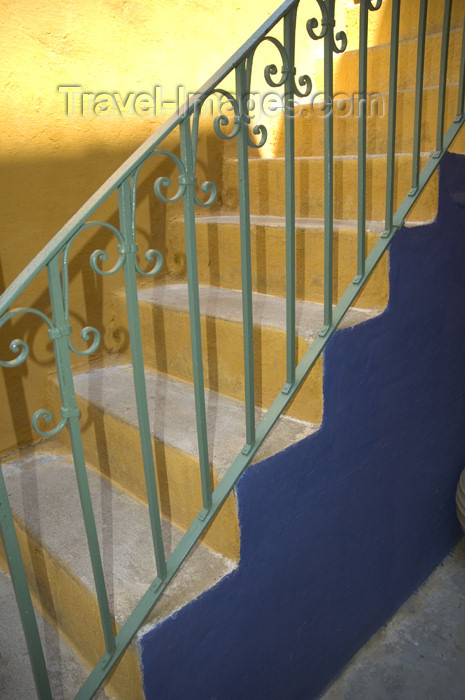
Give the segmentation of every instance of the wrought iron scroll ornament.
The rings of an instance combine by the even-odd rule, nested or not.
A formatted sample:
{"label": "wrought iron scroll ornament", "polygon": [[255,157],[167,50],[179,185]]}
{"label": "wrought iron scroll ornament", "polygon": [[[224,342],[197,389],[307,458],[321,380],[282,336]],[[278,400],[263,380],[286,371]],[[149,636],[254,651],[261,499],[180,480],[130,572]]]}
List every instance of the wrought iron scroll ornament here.
{"label": "wrought iron scroll ornament", "polygon": [[[160,201],[164,203],[173,203],[178,201],[184,196],[188,182],[185,165],[179,157],[173,153],[166,150],[156,150],[148,156],[162,155],[167,157],[172,160],[178,171],[178,188],[175,194],[169,197],[163,193],[162,188],[167,189],[172,185],[171,178],[166,176],[159,177],[155,180],[154,187],[155,194]],[[217,187],[213,182],[207,181],[200,186],[201,191],[209,196],[208,201],[202,202],[195,193],[194,196],[196,204],[203,207],[208,207],[216,201],[217,193]],[[147,260],[156,258],[157,262],[153,270],[149,273],[144,273],[137,265],[137,271],[146,276],[154,276],[160,269],[164,259],[159,251],[149,250],[145,256]],[[133,227],[135,227],[136,185],[136,181],[141,165],[135,172],[133,180],[132,199],[133,217],[132,215]],[[132,229],[134,234],[135,228]]]}
{"label": "wrought iron scroll ornament", "polygon": [[[308,33],[312,39],[319,40],[328,36],[328,31],[332,32],[331,40],[332,50],[335,53],[341,53],[345,51],[347,47],[347,35],[342,30],[334,34],[335,26],[335,4],[334,0],[316,0],[319,6],[322,14],[321,23],[321,30],[318,35],[314,30],[318,27],[319,21],[315,18],[309,19],[306,26]],[[339,47],[336,42],[341,42]],[[371,9],[375,9],[373,6]]]}
{"label": "wrought iron scroll ornament", "polygon": [[375,2],[372,1],[374,0],[361,0],[362,4],[366,4],[368,10],[371,11],[376,11],[380,9],[383,0],[375,0]]}
{"label": "wrought iron scroll ornament", "polygon": [[[39,409],[34,412],[31,421],[33,427],[36,432],[43,437],[52,437],[58,434],[66,424],[73,410],[64,408],[61,409],[61,419],[55,427],[47,431],[39,428],[39,420],[41,419],[47,423],[53,422],[53,414],[47,409]],[[49,336],[52,340],[60,335],[70,334],[71,330],[69,326],[65,329],[58,329],[52,322],[46,314],[36,309],[23,307],[14,309],[4,314],[0,320],[0,329],[9,321],[19,315],[30,313],[35,315],[45,322],[48,327],[48,332]],[[20,365],[25,361],[29,354],[30,348],[26,341],[18,339],[14,339],[9,346],[10,350],[18,356],[11,360],[0,360],[0,366],[8,368],[16,367]]]}
{"label": "wrought iron scroll ornament", "polygon": [[[200,115],[204,104],[212,95],[219,94],[227,100],[222,104],[229,105],[234,115],[219,114],[214,118],[213,125],[216,134],[220,139],[229,140],[237,137],[243,124],[249,126],[251,121],[250,111],[251,82],[253,62],[256,50],[261,43],[270,42],[278,49],[282,60],[281,77],[274,81],[280,70],[275,63],[265,66],[264,74],[265,80],[270,87],[277,88],[285,84],[290,74],[296,76],[296,69],[290,57],[295,51],[295,16],[292,36],[293,46],[288,49],[275,37],[266,36],[244,60],[246,89],[243,97],[234,97],[232,93],[222,88],[216,87],[195,100],[192,118],[191,135],[194,172],[196,168]],[[168,197],[161,190],[170,188],[172,184],[171,178],[166,176],[157,178],[154,184],[155,195],[162,203],[175,203],[184,196],[187,183],[185,165],[177,155],[166,150],[156,150],[147,157],[162,155],[171,159],[179,172],[178,181],[179,186],[175,194]],[[209,196],[206,201],[201,201],[195,191],[194,195],[195,204],[204,208],[210,207],[217,199],[217,185],[210,180],[201,184],[200,190]],[[312,79],[306,74],[298,77],[298,86],[294,76],[293,87],[293,95],[303,98],[308,97],[312,90]],[[262,124],[253,125],[252,134],[260,137],[257,143],[248,134],[248,145],[253,148],[261,148],[267,141],[267,128]],[[141,164],[132,175],[132,207],[133,235],[135,224],[136,184]],[[155,275],[161,267],[161,254],[156,251],[147,251],[146,260],[151,256],[157,258],[157,263],[151,273],[143,273],[138,266],[139,274]],[[224,130],[233,120],[233,126],[229,133]]]}
{"label": "wrought iron scroll ornament", "polygon": [[[136,214],[137,192],[137,182],[142,163],[135,171],[130,179],[131,199],[131,244],[137,252],[136,235]],[[137,273],[145,277],[154,277],[160,270],[163,264],[163,258],[162,253],[154,249],[150,249],[146,251],[144,258],[150,263],[155,263],[152,269],[148,271],[143,271],[140,267],[136,258],[135,263],[135,268]],[[156,151],[148,157],[161,153],[172,156],[168,152],[160,151]],[[171,184],[168,178],[167,187]],[[127,250],[123,246],[123,251]]]}
{"label": "wrought iron scroll ornament", "polygon": [[[84,223],[73,235],[59,254],[61,261],[61,284],[65,322],[63,327],[57,327],[46,314],[37,309],[24,307],[13,309],[3,315],[0,319],[0,329],[8,322],[21,314],[34,314],[47,324],[49,338],[54,341],[60,338],[65,338],[70,351],[80,356],[90,356],[99,348],[101,341],[101,333],[95,328],[91,326],[84,327],[80,333],[80,337],[86,342],[91,344],[84,350],[80,350],[75,347],[70,337],[72,330],[69,320],[69,263],[70,249],[73,242],[82,231],[88,228],[97,226],[107,229],[116,236],[118,243],[118,259],[111,269],[105,270],[98,264],[107,261],[109,256],[105,250],[95,250],[90,257],[90,266],[93,271],[102,276],[109,276],[114,274],[122,268],[128,248],[123,236],[117,228],[107,222],[97,221]],[[53,419],[52,413],[47,409],[39,409],[35,411],[31,419],[32,425],[36,432],[43,437],[52,437],[57,435],[63,428],[78,409],[67,407],[61,407],[61,419],[55,427],[49,430],[44,430],[39,427],[40,420],[50,423]],[[7,368],[19,367],[25,361],[31,351],[27,341],[16,338],[9,345],[10,350],[17,356],[10,360],[0,360],[0,366]],[[149,272],[142,271],[136,261],[136,271],[145,276],[153,276],[160,270],[163,261],[161,254],[154,250],[149,250],[144,257],[151,262],[155,259],[154,269]]]}
{"label": "wrought iron scroll ornament", "polygon": [[[267,40],[277,47],[281,55],[283,63],[281,71],[281,78],[276,82],[274,82],[272,76],[277,75],[278,71],[276,64],[271,64],[266,67],[264,73],[265,80],[270,87],[278,87],[283,86],[290,74],[296,76],[296,69],[290,57],[290,54],[294,55],[295,51],[295,21],[294,23],[292,35],[293,47],[286,47],[273,37],[265,37],[264,41]],[[298,82],[300,87],[305,89],[300,92],[294,77],[293,94],[301,98],[308,97],[312,90],[312,82],[309,75],[305,74],[299,77]]]}
{"label": "wrought iron scroll ornament", "polygon": [[[11,368],[16,367],[20,365],[25,361],[29,354],[30,350],[28,343],[26,341],[19,339],[13,339],[9,345],[9,349],[18,356],[10,360],[0,360],[0,367]],[[31,313],[42,319],[50,329],[54,328],[53,324],[46,314],[36,309],[21,307],[12,310],[3,315],[0,319],[0,328],[15,317],[27,313]]]}
{"label": "wrought iron scroll ornament", "polygon": [[[293,46],[285,47],[276,37],[266,36],[247,57],[245,61],[246,85],[246,92],[247,96],[242,105],[242,109],[246,116],[247,123],[251,122],[248,113],[248,108],[251,91],[252,70],[255,53],[257,49],[262,43],[269,42],[277,48],[280,54],[282,62],[281,75],[276,81],[272,78],[278,75],[279,70],[276,64],[270,64],[265,67],[264,76],[266,83],[273,88],[278,88],[284,85],[291,74],[294,76],[292,94],[301,98],[308,97],[312,90],[312,82],[310,77],[305,74],[299,77],[298,82],[300,87],[305,88],[301,91],[298,87],[295,79],[296,73],[296,69],[291,58],[295,52],[295,17],[292,35]],[[265,144],[267,137],[267,131],[265,125],[255,125],[252,131],[255,135],[262,135],[260,140],[257,144],[249,138],[249,146],[256,148],[260,148]]]}
{"label": "wrought iron scroll ornament", "polygon": [[[61,269],[62,285],[63,303],[66,322],[69,324],[69,257],[71,245],[78,235],[85,229],[97,226],[105,228],[113,233],[116,237],[119,243],[118,248],[118,257],[116,262],[110,270],[105,270],[99,267],[99,261],[106,262],[108,259],[108,252],[99,249],[93,252],[90,258],[90,266],[93,271],[102,276],[109,276],[114,274],[121,269],[124,261],[123,238],[119,230],[107,222],[96,221],[88,222],[81,226],[72,238],[67,243],[61,254]],[[78,350],[74,345],[69,334],[67,340],[69,349],[75,354],[86,357],[91,355],[99,348],[101,340],[101,334],[97,329],[91,326],[87,326],[80,331],[80,336],[85,342],[89,342],[92,336],[93,340],[88,348],[84,350]]]}
{"label": "wrought iron scroll ornament", "polygon": [[91,222],[84,225],[80,230],[92,226],[98,225],[106,228],[115,235],[118,241],[118,258],[114,266],[109,270],[105,270],[99,266],[99,262],[106,262],[108,259],[108,253],[103,250],[95,250],[90,257],[90,265],[93,271],[102,276],[111,276],[120,270],[123,266],[125,254],[124,251],[124,240],[120,231],[110,224],[103,222]]}

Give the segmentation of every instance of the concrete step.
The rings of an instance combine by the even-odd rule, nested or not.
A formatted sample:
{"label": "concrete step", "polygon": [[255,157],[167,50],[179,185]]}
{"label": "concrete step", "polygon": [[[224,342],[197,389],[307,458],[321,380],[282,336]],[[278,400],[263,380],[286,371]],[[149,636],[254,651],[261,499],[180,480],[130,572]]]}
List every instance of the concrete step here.
{"label": "concrete step", "polygon": [[[299,105],[295,111],[295,143],[296,153],[300,156],[322,156],[324,152],[324,103],[319,98],[312,103]],[[345,92],[340,96],[336,93],[333,107],[334,153],[338,155],[357,155],[358,151],[359,105],[357,96]],[[367,115],[367,154],[385,154],[387,150],[387,136],[389,97],[388,93],[376,93],[368,100]],[[396,153],[410,153],[413,146],[415,100],[415,90],[402,90],[397,93]],[[438,102],[438,87],[426,87],[423,93],[421,149],[424,153],[435,151]],[[457,84],[450,84],[447,89],[445,120],[446,128],[451,124],[457,113]],[[285,151],[284,138],[284,120],[281,115],[274,147],[275,156],[284,156]]]}
{"label": "concrete step", "polygon": [[[72,461],[59,447],[50,444],[20,452],[2,464],[11,506],[15,517],[22,553],[35,603],[44,616],[68,640],[91,667],[95,666],[104,650],[96,597]],[[94,471],[88,470],[89,481],[110,605],[117,629],[125,621],[156,576],[156,571],[147,508],[130,497]],[[147,621],[140,635],[215,584],[234,569],[234,564],[198,544]],[[138,650],[136,637],[109,681],[108,692],[119,698],[143,698]],[[169,522],[163,521],[163,532],[166,554],[172,553],[182,533]]]}
{"label": "concrete step", "polygon": [[[367,85],[369,93],[389,93],[389,86],[390,40],[369,49],[367,67]],[[338,56],[334,63],[334,93],[342,92],[349,95],[358,92],[358,46],[352,50],[347,50]],[[416,80],[417,38],[405,39],[399,43],[397,90],[414,89]],[[424,71],[424,87],[438,86],[439,81],[442,35],[442,29],[427,36],[426,41]],[[462,36],[462,26],[451,30],[449,45],[447,83],[458,83],[459,77]],[[462,6],[462,25],[465,8],[463,2],[457,4]],[[317,59],[316,63],[317,69],[322,59]],[[418,32],[418,19],[415,24]]]}
{"label": "concrete step", "polygon": [[[242,298],[241,291],[205,286],[199,288],[203,349],[204,372],[206,386],[227,396],[244,401]],[[193,382],[189,319],[188,290],[186,284],[167,284],[141,290],[139,294],[142,332],[144,337],[145,362],[164,373],[189,382]],[[284,298],[254,293],[253,298],[255,373],[255,400],[258,407],[269,407],[286,382],[286,311]],[[320,360],[286,413],[290,416],[313,423],[322,422],[322,361]],[[296,308],[297,354],[300,359],[323,324],[323,305],[297,301]],[[343,322],[344,326],[354,325],[373,316],[371,311],[351,310]]]}
{"label": "concrete step", "polygon": [[[250,210],[253,215],[285,216],[285,177],[284,158],[256,158],[249,161],[250,193]],[[296,216],[305,218],[320,219],[324,217],[324,159],[320,156],[310,157],[298,157],[295,161],[296,185]],[[335,156],[334,161],[334,219],[357,220],[358,181],[358,158],[354,156]],[[384,221],[385,213],[386,157],[382,155],[367,155],[366,220]],[[407,220],[421,222],[433,221],[437,212],[438,190],[438,176],[436,172],[415,204]],[[223,175],[223,202],[227,213],[237,213],[239,207],[237,159],[225,159]],[[411,188],[411,154],[398,154],[396,158],[394,196],[394,210],[403,200]],[[428,161],[429,153],[421,156],[421,168]]]}
{"label": "concrete step", "polygon": [[[9,575],[0,570],[0,618],[2,622],[0,633],[0,697],[4,700],[27,700],[37,697],[25,639],[11,581]],[[36,617],[45,656],[53,700],[73,700],[77,691],[87,678],[89,671],[80,658],[51,625],[36,611]],[[101,688],[95,696],[96,700],[104,700],[110,697]]]}
{"label": "concrete step", "polygon": [[[237,289],[241,288],[240,235],[239,216],[224,214],[215,216],[203,216],[196,219],[199,279],[201,284]],[[251,220],[252,285],[255,292],[285,297],[285,219],[280,216],[252,215]],[[296,224],[296,294],[298,299],[315,302],[323,302],[324,222],[320,219],[297,218]],[[357,238],[356,222],[336,220],[334,224],[334,275],[333,290],[334,300],[338,301],[356,274]],[[388,261],[386,256],[381,261],[364,289],[355,302],[356,308],[385,308],[389,292],[388,271]],[[186,278],[184,225],[182,219],[174,219],[167,232],[167,251],[166,260],[169,272],[178,277]],[[367,222],[366,244],[368,252],[374,246],[383,227],[379,223]]]}
{"label": "concrete step", "polygon": [[[82,417],[82,432],[87,461],[114,483],[140,501],[146,502],[145,487],[131,365],[114,365],[106,367],[97,367],[86,372],[75,375],[75,386]],[[198,450],[193,386],[150,370],[146,370],[146,386],[161,508],[164,516],[184,530],[188,528],[202,508],[198,456]],[[245,444],[245,420],[243,403],[207,389],[205,393],[209,452],[212,469],[212,483],[214,487]],[[239,559],[239,529],[235,495],[231,494],[205,535],[204,543],[232,559]],[[268,457],[316,430],[314,424],[282,416],[257,455],[255,461]],[[53,410],[59,412],[59,395],[56,387]],[[60,433],[61,440],[68,441],[66,430]],[[256,409],[257,422],[263,413],[262,409]]]}

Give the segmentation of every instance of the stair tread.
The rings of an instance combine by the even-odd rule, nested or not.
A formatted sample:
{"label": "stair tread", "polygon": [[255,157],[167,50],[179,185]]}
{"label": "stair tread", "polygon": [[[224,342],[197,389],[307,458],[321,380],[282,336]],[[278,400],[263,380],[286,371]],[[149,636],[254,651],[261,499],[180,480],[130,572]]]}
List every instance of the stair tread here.
{"label": "stair tread", "polygon": [[[95,589],[85,533],[72,459],[59,447],[45,445],[21,451],[2,465],[12,511],[23,520],[28,530],[61,564],[69,569],[91,592]],[[118,623],[123,623],[157,575],[147,507],[137,502],[94,471],[87,469],[110,605]],[[181,570],[158,604],[150,622],[165,618],[210,587],[235,568],[234,563],[198,543]],[[163,536],[167,557],[182,537],[182,532],[168,521],[162,518]]]}
{"label": "stair tread", "polygon": [[[147,369],[145,375],[152,435],[162,442],[198,458],[198,448],[193,385]],[[244,403],[222,395],[210,389],[205,389],[205,395],[209,456],[216,473],[221,477],[241,450],[245,443],[245,428]],[[134,396],[132,367],[128,365],[117,365],[96,369],[74,376],[76,393],[124,423],[137,427],[137,411]],[[272,455],[315,431],[319,427],[310,423],[286,416],[281,416],[273,430],[256,455],[255,461],[263,459]],[[264,411],[256,407],[256,421],[263,417]]]}
{"label": "stair tread", "polygon": [[[273,162],[285,163],[285,155],[274,155],[265,157],[251,159],[248,165],[266,164]],[[295,155],[294,162],[324,162],[325,156],[323,155]],[[344,161],[358,161],[358,153],[352,154],[334,154],[333,158],[333,162]],[[367,153],[366,158],[367,162],[387,158],[387,153]],[[411,153],[405,152],[396,152],[396,158],[399,159],[411,160]],[[238,156],[229,156],[225,158],[225,162],[238,163]],[[431,151],[421,152],[419,157],[430,158]]]}
{"label": "stair tread", "polygon": [[[242,324],[242,291],[203,285],[199,287],[200,314]],[[286,298],[254,292],[252,296],[254,325],[267,326],[286,331]],[[139,292],[139,297],[142,301],[168,308],[188,312],[189,305],[187,284],[171,284],[147,288]],[[296,300],[296,331],[299,336],[309,341],[317,336],[318,332],[323,327],[324,311],[323,304],[313,302]],[[350,309],[342,321],[340,327],[349,327],[374,317],[378,313],[371,310]]]}
{"label": "stair tread", "polygon": [[[250,217],[250,222],[252,226],[264,226],[272,228],[285,228],[287,219],[283,216],[265,215],[258,215],[252,214]],[[214,215],[200,216],[195,217],[198,224],[219,224],[240,225],[240,219],[239,215],[218,213]],[[318,218],[295,217],[295,225],[297,230],[303,229],[314,230],[324,229],[324,219]],[[333,228],[336,233],[339,230],[353,230],[355,234],[357,230],[357,220],[349,220],[333,219]],[[384,230],[384,221],[366,221],[366,231],[380,233]]]}

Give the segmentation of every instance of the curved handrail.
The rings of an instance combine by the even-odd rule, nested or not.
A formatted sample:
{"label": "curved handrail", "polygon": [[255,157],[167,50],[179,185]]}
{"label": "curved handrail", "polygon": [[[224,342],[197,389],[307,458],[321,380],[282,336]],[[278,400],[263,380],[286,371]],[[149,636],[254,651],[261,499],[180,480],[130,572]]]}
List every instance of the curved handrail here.
{"label": "curved handrail", "polygon": [[76,232],[88,219],[110,194],[114,192],[146,159],[154,149],[186,118],[194,112],[196,102],[204,95],[211,92],[249,53],[253,52],[269,31],[295,6],[299,4],[300,0],[286,0],[261,26],[223,65],[217,72],[213,74],[199,90],[192,96],[150,136],[140,146],[101,186],[79,209],[32,260],[0,296],[0,317],[4,314],[19,295],[56,254],[60,252]]}

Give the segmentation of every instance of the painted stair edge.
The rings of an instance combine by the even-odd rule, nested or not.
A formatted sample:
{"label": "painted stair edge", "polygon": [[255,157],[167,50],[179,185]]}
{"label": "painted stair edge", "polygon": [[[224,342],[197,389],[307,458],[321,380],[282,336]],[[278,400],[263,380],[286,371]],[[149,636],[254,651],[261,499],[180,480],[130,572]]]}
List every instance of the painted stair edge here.
{"label": "painted stair edge", "polygon": [[[242,324],[242,291],[206,285],[199,285],[200,315]],[[254,325],[264,328],[269,327],[286,332],[286,302],[284,298],[253,291],[252,296]],[[140,290],[138,295],[140,300],[154,306],[187,312],[189,310],[188,287],[186,283],[160,285]],[[296,300],[296,334],[310,343],[316,336],[323,325],[323,303]],[[374,317],[379,313],[375,310],[367,309],[350,309],[339,326],[341,328],[350,327]]]}
{"label": "painted stair edge", "polygon": [[[185,454],[198,458],[198,448],[195,418],[195,400],[193,386],[189,383],[146,369],[146,384],[151,420],[151,436]],[[103,412],[132,427],[137,427],[137,413],[133,389],[133,378],[131,364],[117,364],[110,366],[94,368],[87,372],[76,373],[74,378],[76,394],[96,406]],[[209,443],[210,462],[218,477],[223,476],[230,464],[245,444],[245,425],[242,402],[221,395],[210,389],[205,389],[207,426],[210,438]],[[288,444],[286,437],[292,441],[298,440],[313,432],[317,428],[313,424],[283,415],[270,439],[263,445],[257,457],[258,461],[285,449]],[[264,415],[264,410],[256,408],[257,421]]]}

